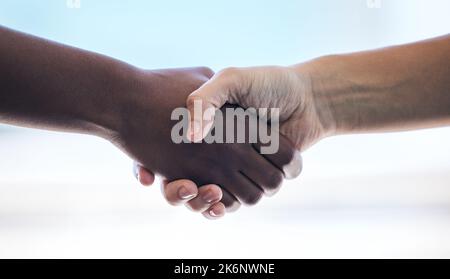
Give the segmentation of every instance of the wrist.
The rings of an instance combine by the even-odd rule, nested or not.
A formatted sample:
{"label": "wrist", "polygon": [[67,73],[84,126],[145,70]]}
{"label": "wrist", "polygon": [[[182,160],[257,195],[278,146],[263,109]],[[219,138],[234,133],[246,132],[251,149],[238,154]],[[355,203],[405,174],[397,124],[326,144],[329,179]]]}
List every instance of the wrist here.
{"label": "wrist", "polygon": [[330,74],[330,68],[327,64],[332,57],[322,57],[310,61],[292,66],[291,67],[300,78],[302,84],[304,84],[303,89],[306,93],[304,98],[309,99],[308,105],[310,105],[316,120],[320,129],[321,138],[335,135],[339,133],[338,120],[335,109],[334,103],[334,99],[332,95],[333,81],[329,78]]}
{"label": "wrist", "polygon": [[142,70],[123,63],[114,63],[111,65],[107,65],[106,78],[107,82],[100,87],[97,93],[92,94],[93,97],[90,103],[95,104],[95,109],[90,108],[83,111],[81,116],[89,125],[90,133],[108,139],[116,138],[123,130],[127,123],[127,113],[134,102],[137,91],[141,88]]}
{"label": "wrist", "polygon": [[369,91],[362,85],[365,83],[358,80],[352,80],[349,76],[349,65],[347,55],[328,55],[313,60],[306,63],[304,67],[310,76],[311,84],[311,89],[317,113],[327,135],[330,136],[357,132],[361,130],[361,124],[360,106],[361,98],[369,98],[364,93]]}

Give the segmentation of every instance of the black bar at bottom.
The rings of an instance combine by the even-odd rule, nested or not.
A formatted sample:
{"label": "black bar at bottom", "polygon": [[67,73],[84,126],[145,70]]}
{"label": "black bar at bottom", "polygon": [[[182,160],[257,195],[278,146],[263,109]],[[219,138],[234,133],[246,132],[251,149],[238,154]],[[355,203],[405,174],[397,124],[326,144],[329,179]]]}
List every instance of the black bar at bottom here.
{"label": "black bar at bottom", "polygon": [[181,260],[177,259],[156,259],[154,260],[0,260],[0,269],[3,274],[9,270],[16,277],[24,273],[31,274],[35,276],[50,276],[60,278],[72,277],[86,278],[112,276],[116,278],[167,278],[171,279],[196,278],[200,279],[223,278],[261,279],[266,278],[272,279],[285,278],[317,278],[343,276],[353,276],[360,278],[378,276],[382,278],[395,275],[403,277],[407,274],[413,274],[414,277],[423,276],[423,278],[430,278],[431,274],[437,272],[443,267],[447,272],[450,261],[446,260],[308,260],[278,259],[274,260],[264,259],[259,260],[255,259],[226,259],[222,260],[198,259]]}

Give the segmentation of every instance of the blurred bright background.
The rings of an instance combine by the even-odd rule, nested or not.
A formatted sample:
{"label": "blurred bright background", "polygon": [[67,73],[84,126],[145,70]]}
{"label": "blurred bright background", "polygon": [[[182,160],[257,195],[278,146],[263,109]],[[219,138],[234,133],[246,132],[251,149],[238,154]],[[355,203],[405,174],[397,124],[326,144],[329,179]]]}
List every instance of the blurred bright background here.
{"label": "blurred bright background", "polygon": [[[304,154],[304,171],[300,178],[287,182],[279,194],[251,208],[244,208],[220,221],[211,222],[183,208],[172,208],[163,201],[159,187],[145,188],[138,185],[131,173],[131,161],[106,141],[92,137],[0,126],[0,257],[61,257],[66,258],[81,257],[210,258],[269,258],[450,257],[450,128],[378,135],[364,135],[329,138],[318,144]],[[327,54],[355,51],[414,41],[448,33],[450,29],[450,0],[340,0],[303,1],[297,0],[140,1],[84,0],[79,1],[1,0],[0,5],[0,24],[9,27],[71,45],[105,54],[145,68],[158,68],[206,65],[218,70],[227,66],[244,66],[270,64],[287,65]]]}

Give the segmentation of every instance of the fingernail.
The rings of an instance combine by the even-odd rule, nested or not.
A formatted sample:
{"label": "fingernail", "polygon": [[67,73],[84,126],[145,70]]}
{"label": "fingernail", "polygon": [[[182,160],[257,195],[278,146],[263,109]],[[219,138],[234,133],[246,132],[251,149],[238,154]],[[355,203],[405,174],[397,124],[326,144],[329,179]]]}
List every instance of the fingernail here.
{"label": "fingernail", "polygon": [[213,217],[218,217],[221,215],[219,214],[215,212],[214,213],[214,209],[211,209],[209,212],[209,214]]}
{"label": "fingernail", "polygon": [[283,170],[286,179],[293,179],[299,176],[302,170],[302,158],[300,152],[296,151],[293,158],[290,163],[284,166],[283,165]]}
{"label": "fingernail", "polygon": [[195,193],[191,193],[186,187],[182,186],[178,191],[178,195],[181,199],[185,200],[190,199],[194,197],[195,197],[196,194]]}
{"label": "fingernail", "polygon": [[207,191],[202,197],[203,200],[208,203],[211,203],[217,199],[216,195],[211,191]]}

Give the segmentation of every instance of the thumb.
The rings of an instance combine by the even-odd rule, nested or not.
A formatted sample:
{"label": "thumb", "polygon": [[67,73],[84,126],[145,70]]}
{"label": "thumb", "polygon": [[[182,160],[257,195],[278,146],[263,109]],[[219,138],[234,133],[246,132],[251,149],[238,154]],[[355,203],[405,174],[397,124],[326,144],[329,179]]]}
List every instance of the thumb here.
{"label": "thumb", "polygon": [[202,140],[208,133],[214,122],[215,111],[221,108],[226,102],[231,103],[231,96],[241,87],[240,83],[240,70],[236,68],[228,68],[219,72],[199,88],[190,94],[187,99],[187,107],[190,119],[189,123],[188,136],[191,141],[198,142]]}

